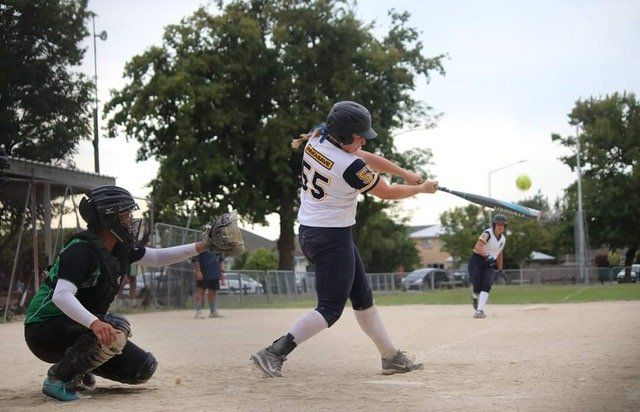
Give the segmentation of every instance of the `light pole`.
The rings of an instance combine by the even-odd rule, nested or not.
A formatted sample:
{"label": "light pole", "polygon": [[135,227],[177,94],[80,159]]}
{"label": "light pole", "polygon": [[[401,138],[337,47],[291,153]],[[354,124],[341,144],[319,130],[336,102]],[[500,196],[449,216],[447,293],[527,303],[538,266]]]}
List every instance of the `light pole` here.
{"label": "light pole", "polygon": [[580,144],[580,133],[579,126],[576,126],[576,142],[577,146],[576,153],[577,185],[578,193],[578,219],[577,223],[578,235],[578,260],[580,277],[587,285],[589,282],[589,276],[586,268],[587,258],[587,254],[585,236],[585,225],[582,192],[582,181],[581,160],[580,153],[581,149]]}
{"label": "light pole", "polygon": [[[511,163],[489,171],[488,176],[488,195],[490,198],[492,194],[491,191],[491,178],[492,174],[498,171],[504,170],[504,169],[529,161],[526,159],[524,159],[519,161]],[[489,214],[489,225],[491,225],[491,211]]]}
{"label": "light pole", "polygon": [[99,158],[99,143],[98,120],[98,99],[97,76],[97,59],[96,42],[96,38],[100,38],[103,42],[107,40],[107,32],[103,30],[102,32],[97,35],[95,33],[95,20],[96,14],[92,13],[93,38],[94,52],[94,78],[95,96],[94,119],[94,137],[93,141],[94,151],[94,165],[95,173],[100,173]]}

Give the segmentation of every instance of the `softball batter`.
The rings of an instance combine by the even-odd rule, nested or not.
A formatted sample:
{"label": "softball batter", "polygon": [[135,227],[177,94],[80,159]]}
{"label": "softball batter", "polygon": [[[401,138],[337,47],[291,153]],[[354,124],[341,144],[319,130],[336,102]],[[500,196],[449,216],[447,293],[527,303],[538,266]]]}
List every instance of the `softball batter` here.
{"label": "softball batter", "polygon": [[[420,193],[434,193],[438,184],[434,181],[422,181],[418,174],[405,170],[384,158],[360,149],[366,142],[378,136],[371,126],[371,115],[363,105],[349,101],[343,101],[334,105],[327,117],[327,121],[291,143],[295,149],[305,143],[302,174],[301,203],[298,218],[300,224],[299,241],[303,253],[316,269],[317,307],[299,318],[283,336],[251,357],[254,363],[269,377],[282,377],[281,368],[288,355],[300,344],[333,324],[340,318],[347,300],[350,299],[359,325],[374,343],[382,356],[382,374],[404,373],[423,367],[397,348],[391,341],[374,304],[372,291],[359,254],[352,237],[352,227],[355,223],[358,194],[369,193],[382,199],[404,199]],[[377,172],[389,173],[403,178],[408,184],[388,185]]]}

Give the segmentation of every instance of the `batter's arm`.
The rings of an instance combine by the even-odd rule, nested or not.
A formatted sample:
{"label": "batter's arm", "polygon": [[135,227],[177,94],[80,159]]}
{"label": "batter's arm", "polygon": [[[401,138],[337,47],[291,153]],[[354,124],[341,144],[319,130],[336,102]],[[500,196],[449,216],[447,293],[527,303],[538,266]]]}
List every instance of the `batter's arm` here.
{"label": "batter's arm", "polygon": [[369,193],[383,200],[393,200],[404,199],[415,195],[419,193],[435,193],[437,185],[437,182],[431,181],[426,181],[418,185],[393,184],[389,185],[384,179],[380,179],[379,183],[374,188],[369,191]]}
{"label": "batter's arm", "polygon": [[422,177],[419,174],[406,170],[385,158],[379,155],[359,149],[355,154],[363,159],[372,170],[393,175],[403,178],[409,185],[417,185],[422,181]]}

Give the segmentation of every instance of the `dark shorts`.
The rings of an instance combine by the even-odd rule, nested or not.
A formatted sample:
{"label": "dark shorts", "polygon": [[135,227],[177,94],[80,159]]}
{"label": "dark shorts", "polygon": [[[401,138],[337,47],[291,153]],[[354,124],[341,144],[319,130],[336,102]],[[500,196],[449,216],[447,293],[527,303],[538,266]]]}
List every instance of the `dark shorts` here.
{"label": "dark shorts", "polygon": [[[82,335],[93,334],[90,330],[64,315],[50,320],[25,325],[25,340],[32,353],[41,360],[48,363],[56,363],[60,361],[68,348],[74,345]],[[120,355],[115,356],[91,372],[97,375],[107,379],[128,383],[135,383],[140,369],[145,367],[151,355],[130,341],[127,341]]]}
{"label": "dark shorts", "polygon": [[216,291],[220,289],[220,280],[218,279],[205,279],[197,281],[196,282],[196,287],[199,288],[203,289],[214,290]]}
{"label": "dark shorts", "polygon": [[475,294],[479,294],[481,291],[490,292],[492,285],[494,274],[494,268],[487,264],[486,259],[474,252],[469,262],[469,272],[473,286],[473,290]]}
{"label": "dark shorts", "polygon": [[354,310],[363,310],[373,306],[373,299],[372,290],[359,253],[353,241],[351,226],[347,228],[325,228],[300,226],[299,235],[300,246],[305,256],[315,267],[316,288],[318,301],[316,309],[326,320],[329,326],[336,322],[341,315],[347,300],[351,301]]}

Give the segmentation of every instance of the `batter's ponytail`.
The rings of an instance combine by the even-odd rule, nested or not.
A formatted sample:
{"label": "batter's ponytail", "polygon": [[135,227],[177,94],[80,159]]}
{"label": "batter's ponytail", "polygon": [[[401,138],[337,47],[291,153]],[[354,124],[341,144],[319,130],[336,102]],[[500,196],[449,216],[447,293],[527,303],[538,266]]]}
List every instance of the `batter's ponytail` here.
{"label": "batter's ponytail", "polygon": [[315,129],[310,132],[305,134],[301,134],[299,138],[295,139],[292,140],[291,145],[294,150],[297,150],[305,143],[311,138],[315,138],[320,136],[322,132],[321,129]]}

